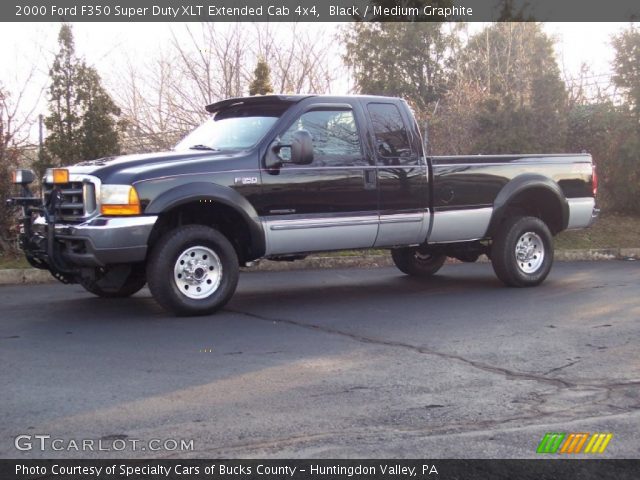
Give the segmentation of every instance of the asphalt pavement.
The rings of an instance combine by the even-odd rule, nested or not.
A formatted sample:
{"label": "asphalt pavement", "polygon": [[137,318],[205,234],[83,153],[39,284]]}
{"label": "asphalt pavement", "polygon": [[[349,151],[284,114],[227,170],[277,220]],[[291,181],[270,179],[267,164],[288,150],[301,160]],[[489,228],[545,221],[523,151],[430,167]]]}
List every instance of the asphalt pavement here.
{"label": "asphalt pavement", "polygon": [[[316,270],[242,273],[237,294],[223,312],[208,317],[174,318],[156,306],[147,288],[128,300],[97,299],[79,287],[56,284],[0,287],[0,458],[190,457],[335,458],[351,457],[422,458],[533,458],[538,444],[546,432],[613,432],[613,437],[602,458],[640,458],[640,261],[597,262],[556,263],[548,280],[538,288],[518,289],[502,287],[487,264],[447,265],[429,282],[412,279],[391,268]],[[186,449],[174,448],[181,440]]]}

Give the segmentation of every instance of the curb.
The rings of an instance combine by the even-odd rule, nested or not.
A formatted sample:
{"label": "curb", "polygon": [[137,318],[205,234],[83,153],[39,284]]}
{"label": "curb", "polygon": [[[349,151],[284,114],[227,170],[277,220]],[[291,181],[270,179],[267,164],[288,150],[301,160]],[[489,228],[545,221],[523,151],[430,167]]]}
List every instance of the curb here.
{"label": "curb", "polygon": [[[348,268],[374,268],[394,266],[390,255],[371,255],[363,254],[350,256],[310,256],[304,259],[291,262],[279,262],[267,260],[260,261],[256,266],[241,269],[243,271],[283,271],[313,269]],[[618,260],[640,260],[640,248],[613,248],[609,249],[569,250],[559,250],[555,252],[555,259],[559,261],[595,261]],[[55,280],[48,271],[35,269],[5,269],[0,271],[0,285],[37,284],[55,282]],[[477,262],[488,263],[488,258],[483,255]],[[454,259],[448,259],[448,263],[462,263]]]}
{"label": "curb", "polygon": [[48,271],[32,268],[27,269],[4,269],[0,270],[0,285],[32,284],[38,284],[54,282],[56,281]]}

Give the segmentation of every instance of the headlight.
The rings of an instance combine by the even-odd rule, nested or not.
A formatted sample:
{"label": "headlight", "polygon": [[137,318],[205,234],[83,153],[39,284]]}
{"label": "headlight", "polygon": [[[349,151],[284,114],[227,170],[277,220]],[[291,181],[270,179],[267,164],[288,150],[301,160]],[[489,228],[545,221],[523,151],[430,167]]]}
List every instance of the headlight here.
{"label": "headlight", "polygon": [[141,211],[138,195],[134,187],[129,185],[102,185],[100,190],[101,206],[101,213],[104,215],[139,215]]}

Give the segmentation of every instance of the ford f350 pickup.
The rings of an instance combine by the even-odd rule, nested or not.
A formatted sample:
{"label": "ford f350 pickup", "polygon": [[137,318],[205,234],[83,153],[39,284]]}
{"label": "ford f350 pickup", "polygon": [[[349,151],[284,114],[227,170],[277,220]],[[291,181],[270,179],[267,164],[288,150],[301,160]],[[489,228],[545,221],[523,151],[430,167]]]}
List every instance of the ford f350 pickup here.
{"label": "ford f350 pickup", "polygon": [[396,266],[409,276],[428,277],[439,271],[448,256],[470,263],[487,254],[499,279],[509,286],[523,287],[539,285],[548,275],[553,263],[553,236],[564,230],[589,227],[598,214],[595,200],[598,180],[589,154],[466,156],[427,157],[417,122],[406,102],[396,98],[368,96],[268,95],[224,100],[205,107],[211,118],[177,144],[174,151],[103,158],[45,172],[42,197],[33,197],[27,185],[35,179],[31,170],[16,170],[13,181],[22,187],[22,194],[10,202],[22,208],[20,243],[29,262],[35,267],[49,270],[60,282],[81,284],[87,291],[102,297],[122,297],[134,294],[147,283],[155,300],[177,315],[209,314],[225,305],[235,291],[240,268],[260,259],[293,260],[311,252],[351,249],[389,249]]}

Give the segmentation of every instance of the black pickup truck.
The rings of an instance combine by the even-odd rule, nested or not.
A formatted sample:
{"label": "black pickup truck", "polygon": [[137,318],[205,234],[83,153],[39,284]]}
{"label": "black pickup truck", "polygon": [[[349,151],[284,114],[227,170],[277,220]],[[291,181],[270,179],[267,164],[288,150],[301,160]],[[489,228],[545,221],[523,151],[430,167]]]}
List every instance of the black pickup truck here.
{"label": "black pickup truck", "polygon": [[78,283],[91,293],[104,297],[131,296],[147,283],[153,296],[164,307],[179,315],[207,314],[223,307],[235,291],[240,266],[248,266],[258,259],[293,260],[310,252],[370,248],[390,249],[395,264],[403,273],[426,278],[439,270],[448,256],[472,263],[483,253],[490,257],[497,276],[507,285],[521,287],[537,285],[547,277],[553,262],[553,236],[564,230],[590,226],[598,212],[595,202],[597,179],[589,154],[426,157],[420,130],[406,102],[396,98],[365,96],[270,95],[223,100],[205,107],[212,117],[169,152],[104,158],[46,171],[42,198],[31,196],[28,185],[35,178],[31,170],[16,170],[13,182],[22,186],[22,195],[10,201],[22,207],[20,243],[31,265],[48,270],[61,282]]}

